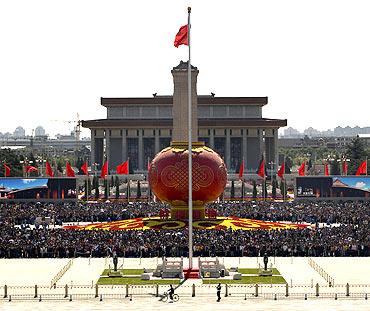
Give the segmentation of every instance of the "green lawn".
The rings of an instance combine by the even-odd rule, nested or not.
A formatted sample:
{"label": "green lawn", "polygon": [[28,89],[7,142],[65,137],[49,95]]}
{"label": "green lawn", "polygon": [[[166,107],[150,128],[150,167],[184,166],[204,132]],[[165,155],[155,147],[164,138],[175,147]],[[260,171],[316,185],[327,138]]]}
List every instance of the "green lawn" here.
{"label": "green lawn", "polygon": [[219,279],[203,279],[203,284],[219,284],[217,283],[226,284],[286,284],[286,283],[285,279],[281,276],[264,277],[256,276],[243,276],[241,280]]}
{"label": "green lawn", "polygon": [[[144,269],[116,269],[119,271],[124,275],[138,275],[140,276],[144,271]],[[109,269],[105,269],[102,274],[102,276],[108,275],[108,273]]]}
{"label": "green lawn", "polygon": [[[238,271],[239,273],[244,274],[254,274],[258,275],[258,268],[239,268]],[[280,275],[280,273],[277,268],[272,268],[272,271],[274,275]]]}
{"label": "green lawn", "polygon": [[133,285],[152,285],[154,284],[167,285],[171,284],[176,285],[180,283],[180,280],[176,279],[151,280],[142,280],[139,278],[134,278],[124,277],[126,278],[118,277],[111,278],[105,277],[98,279],[97,285],[124,285],[128,284]]}

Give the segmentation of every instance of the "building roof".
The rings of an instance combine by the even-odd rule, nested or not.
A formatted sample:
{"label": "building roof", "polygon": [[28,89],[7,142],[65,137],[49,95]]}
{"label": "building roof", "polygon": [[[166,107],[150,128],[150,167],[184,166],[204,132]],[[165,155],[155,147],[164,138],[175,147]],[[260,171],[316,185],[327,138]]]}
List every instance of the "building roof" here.
{"label": "building roof", "polygon": [[[206,119],[198,119],[198,127],[245,127],[274,128],[283,127],[287,125],[287,120],[285,119],[250,118],[210,118]],[[116,127],[120,128],[133,127],[173,127],[173,119],[98,119],[96,120],[82,120],[82,126],[86,128],[110,128]]]}
{"label": "building roof", "polygon": [[[188,61],[183,61],[181,60],[179,64],[177,66],[173,67],[173,70],[187,70],[188,68]],[[197,67],[196,67],[191,64],[191,69],[193,70],[197,70]]]}
{"label": "building roof", "polygon": [[[101,105],[106,107],[111,106],[141,105],[173,105],[173,96],[167,95],[169,96],[138,97],[120,98],[105,98],[101,97]],[[263,106],[268,103],[268,97],[214,97],[210,95],[198,95],[198,105],[252,105]]]}

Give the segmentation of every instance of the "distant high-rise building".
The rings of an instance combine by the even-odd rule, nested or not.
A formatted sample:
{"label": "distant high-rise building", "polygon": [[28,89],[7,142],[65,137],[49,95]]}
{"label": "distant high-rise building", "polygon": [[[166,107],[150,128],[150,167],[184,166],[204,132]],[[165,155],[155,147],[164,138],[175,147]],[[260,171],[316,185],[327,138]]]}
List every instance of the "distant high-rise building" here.
{"label": "distant high-rise building", "polygon": [[308,128],[304,130],[304,135],[310,137],[316,137],[320,136],[321,132],[320,132],[317,130],[311,127]]}
{"label": "distant high-rise building", "polygon": [[19,126],[15,129],[15,130],[13,134],[13,136],[17,138],[21,137],[25,137],[25,131],[23,127]]}
{"label": "distant high-rise building", "polygon": [[297,130],[291,127],[288,127],[288,128],[284,130],[284,135],[282,136],[286,137],[295,138],[302,136],[302,134]]}
{"label": "distant high-rise building", "polygon": [[37,126],[39,127],[36,127],[35,132],[35,136],[37,137],[43,136],[47,135],[45,133],[45,129],[41,126]]}

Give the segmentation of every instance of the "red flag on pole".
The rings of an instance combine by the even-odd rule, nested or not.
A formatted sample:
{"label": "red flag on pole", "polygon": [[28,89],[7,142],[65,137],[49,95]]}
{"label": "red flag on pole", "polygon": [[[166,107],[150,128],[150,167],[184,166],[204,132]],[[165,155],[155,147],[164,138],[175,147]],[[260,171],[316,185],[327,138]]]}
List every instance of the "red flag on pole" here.
{"label": "red flag on pole", "polygon": [[299,176],[305,176],[305,162],[303,162],[299,168],[298,171]]}
{"label": "red flag on pole", "polygon": [[5,177],[9,177],[10,175],[10,171],[11,171],[10,167],[6,164],[4,162],[4,175]]}
{"label": "red flag on pole", "polygon": [[147,169],[149,172],[150,166],[150,160],[148,157]]}
{"label": "red flag on pole", "polygon": [[285,169],[285,163],[283,162],[280,168],[277,173],[278,176],[282,179],[284,179]]}
{"label": "red flag on pole", "polygon": [[342,175],[347,175],[348,173],[348,165],[346,160],[343,160],[342,167]]}
{"label": "red flag on pole", "polygon": [[66,173],[67,177],[75,177],[75,173],[71,166],[70,166],[69,162],[66,162]]}
{"label": "red flag on pole", "polygon": [[46,162],[46,172],[45,170],[46,175],[51,176],[49,177],[54,177],[54,173],[51,166],[47,160]]}
{"label": "red flag on pole", "polygon": [[239,169],[239,179],[243,179],[244,171],[244,161],[243,159]]}
{"label": "red flag on pole", "polygon": [[179,45],[188,45],[188,25],[181,26],[177,34],[176,35],[174,42],[174,45],[177,49]]}
{"label": "red flag on pole", "polygon": [[359,175],[367,175],[367,160],[366,160],[362,162],[358,168],[356,172],[357,177]]}
{"label": "red flag on pole", "polygon": [[37,168],[33,166],[27,165],[26,168],[26,172],[28,173],[32,172],[36,172],[39,170]]}
{"label": "red flag on pole", "polygon": [[324,170],[324,174],[325,176],[329,176],[329,170],[328,163],[325,163]]}
{"label": "red flag on pole", "polygon": [[81,171],[85,173],[84,174],[88,176],[89,175],[88,170],[88,164],[86,161],[81,167]]}
{"label": "red flag on pole", "polygon": [[105,178],[108,174],[108,161],[105,161],[101,170],[101,173],[100,178]]}
{"label": "red flag on pole", "polygon": [[116,170],[117,174],[126,174],[126,176],[129,172],[128,167],[128,160],[124,162],[116,167]]}
{"label": "red flag on pole", "polygon": [[260,177],[265,178],[265,170],[264,159],[262,159],[260,163],[259,168],[257,172],[257,173]]}

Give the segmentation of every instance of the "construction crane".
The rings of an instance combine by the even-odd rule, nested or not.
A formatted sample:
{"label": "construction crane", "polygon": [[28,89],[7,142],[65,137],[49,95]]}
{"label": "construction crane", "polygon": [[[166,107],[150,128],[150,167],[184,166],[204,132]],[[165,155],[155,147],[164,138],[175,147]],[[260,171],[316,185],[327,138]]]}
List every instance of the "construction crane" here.
{"label": "construction crane", "polygon": [[81,127],[82,120],[80,120],[79,113],[77,113],[77,119],[75,120],[51,120],[49,121],[56,122],[62,122],[72,124],[77,124],[74,127],[74,131],[76,139],[76,140],[80,141]]}
{"label": "construction crane", "polygon": [[70,124],[75,124],[74,129],[74,135],[76,140],[76,144],[75,151],[79,150],[79,146],[81,131],[81,126],[82,120],[80,120],[80,117],[78,112],[77,114],[77,119],[75,120],[51,120],[49,121],[58,122],[62,122]]}

